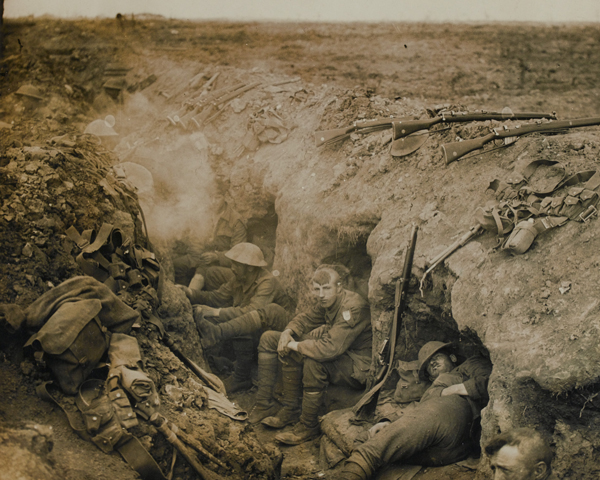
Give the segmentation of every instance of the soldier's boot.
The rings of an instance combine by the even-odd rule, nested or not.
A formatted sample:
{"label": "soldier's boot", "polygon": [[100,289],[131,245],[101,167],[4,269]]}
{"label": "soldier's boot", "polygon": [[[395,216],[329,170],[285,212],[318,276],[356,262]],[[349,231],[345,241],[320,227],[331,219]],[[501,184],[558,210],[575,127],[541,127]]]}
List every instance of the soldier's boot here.
{"label": "soldier's boot", "polygon": [[278,354],[271,353],[259,352],[258,357],[258,389],[256,395],[256,402],[248,418],[250,423],[255,424],[266,418],[280,411],[281,405],[273,399],[274,388],[277,380],[279,364]]}
{"label": "soldier's boot", "polygon": [[318,420],[318,414],[324,394],[324,390],[310,391],[305,390],[303,395],[302,406],[302,411],[299,422],[295,424],[292,431],[281,433],[275,436],[275,439],[282,443],[289,445],[299,445],[315,438],[319,436],[321,432]]}
{"label": "soldier's boot", "polygon": [[216,325],[205,319],[198,320],[197,326],[202,338],[202,345],[206,350],[226,340],[231,339],[236,337],[247,336],[261,328],[261,319],[257,311],[252,311],[227,322],[224,322]]}
{"label": "soldier's boot", "polygon": [[283,381],[283,397],[282,401],[283,407],[276,415],[265,418],[261,423],[272,428],[281,429],[288,425],[295,423],[299,420],[302,394],[302,376],[303,374],[302,365],[282,365]]}
{"label": "soldier's boot", "polygon": [[252,387],[252,365],[254,352],[255,348],[252,339],[248,338],[237,338],[232,341],[236,359],[233,375],[224,382],[228,394],[234,393],[238,391],[247,390]]}

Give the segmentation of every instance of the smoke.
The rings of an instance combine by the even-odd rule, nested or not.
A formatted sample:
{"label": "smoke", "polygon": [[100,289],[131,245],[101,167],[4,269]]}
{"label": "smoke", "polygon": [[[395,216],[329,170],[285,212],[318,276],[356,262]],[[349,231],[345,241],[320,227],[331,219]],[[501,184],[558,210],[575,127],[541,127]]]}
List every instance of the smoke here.
{"label": "smoke", "polygon": [[[160,117],[163,112],[158,111],[142,94],[136,94],[129,98],[123,111],[117,118],[116,128],[127,134],[115,151],[120,157],[123,163],[132,162],[144,167],[153,175],[150,183],[147,176],[135,175],[127,179],[135,185],[136,178],[144,178],[136,186],[140,195],[140,204],[144,212],[149,233],[152,240],[167,241],[182,239],[196,243],[203,243],[211,236],[216,218],[216,212],[211,202],[216,191],[215,176],[209,161],[209,143],[202,132],[185,132],[169,125]],[[148,124],[155,119],[154,125]],[[149,189],[148,183],[153,184]]]}

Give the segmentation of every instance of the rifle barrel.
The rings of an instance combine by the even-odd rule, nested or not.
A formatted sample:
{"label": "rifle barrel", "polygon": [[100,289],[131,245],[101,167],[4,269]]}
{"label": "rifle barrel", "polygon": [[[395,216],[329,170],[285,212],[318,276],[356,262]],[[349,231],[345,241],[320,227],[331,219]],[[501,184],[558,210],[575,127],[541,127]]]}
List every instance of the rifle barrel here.
{"label": "rifle barrel", "polygon": [[460,113],[453,112],[449,113],[445,113],[436,117],[420,120],[397,121],[393,123],[393,140],[405,137],[420,130],[428,129],[439,123],[451,123],[496,120],[514,120],[537,119],[556,119],[556,113],[528,113],[528,112],[508,114],[494,112]]}

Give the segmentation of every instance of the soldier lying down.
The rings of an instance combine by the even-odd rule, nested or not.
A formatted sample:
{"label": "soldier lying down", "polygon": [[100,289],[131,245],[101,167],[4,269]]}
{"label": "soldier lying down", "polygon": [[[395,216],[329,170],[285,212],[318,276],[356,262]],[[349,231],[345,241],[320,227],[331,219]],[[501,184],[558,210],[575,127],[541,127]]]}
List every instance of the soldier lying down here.
{"label": "soldier lying down", "polygon": [[482,356],[474,356],[457,366],[457,358],[447,347],[451,344],[433,341],[424,345],[419,352],[419,374],[423,379],[427,373],[434,382],[425,392],[415,408],[407,411],[395,421],[378,423],[370,430],[375,435],[355,449],[342,469],[331,478],[342,480],[364,480],[372,478],[379,468],[390,463],[403,463],[430,466],[442,466],[465,459],[473,447],[472,430],[488,400],[487,384],[492,368],[490,361]]}

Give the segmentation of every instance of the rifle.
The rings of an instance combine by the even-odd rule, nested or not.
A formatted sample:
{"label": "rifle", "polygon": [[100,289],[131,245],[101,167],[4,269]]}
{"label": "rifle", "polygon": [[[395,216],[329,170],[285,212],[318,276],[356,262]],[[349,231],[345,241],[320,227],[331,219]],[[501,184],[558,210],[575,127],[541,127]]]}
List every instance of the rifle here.
{"label": "rifle", "polygon": [[193,361],[186,356],[175,344],[168,334],[165,332],[162,337],[162,339],[166,346],[201,380],[206,383],[208,387],[226,396],[226,390],[223,383],[216,375],[208,373]]}
{"label": "rifle", "polygon": [[393,135],[392,140],[396,140],[407,136],[421,130],[428,130],[433,126],[440,123],[462,123],[478,121],[495,120],[514,120],[537,119],[552,119],[556,120],[556,114],[536,113],[511,113],[485,112],[485,111],[473,113],[457,112],[453,112],[446,113],[442,112],[439,116],[421,120],[413,120],[393,122]]}
{"label": "rifle", "polygon": [[[396,283],[394,316],[392,322],[391,332],[389,336],[385,341],[379,353],[379,363],[383,366],[378,373],[374,382],[368,382],[375,385],[370,388],[367,385],[367,392],[358,402],[353,409],[356,418],[366,419],[372,415],[376,408],[380,389],[385,383],[392,369],[396,344],[401,316],[406,307],[408,288],[412,268],[414,253],[416,245],[418,226],[413,224],[409,243],[407,247],[402,276]],[[385,356],[390,357],[386,363]],[[387,348],[387,355],[384,354]]]}
{"label": "rifle", "polygon": [[588,126],[600,125],[600,117],[589,117],[587,118],[558,121],[552,121],[540,124],[526,124],[510,129],[506,127],[492,129],[491,133],[485,136],[463,141],[446,144],[442,146],[446,162],[448,164],[475,150],[482,149],[486,143],[499,139],[504,139],[504,145],[508,145],[514,143],[518,137],[534,133],[538,133],[553,132],[558,130]]}
{"label": "rifle", "polygon": [[369,120],[356,120],[351,126],[346,127],[315,132],[315,145],[318,147],[324,144],[331,144],[345,139],[349,137],[351,133],[359,130],[363,133],[369,133],[386,129],[391,128],[393,124],[394,120],[399,120],[392,117],[388,118]]}
{"label": "rifle", "polygon": [[419,288],[422,296],[423,296],[423,285],[426,277],[435,267],[441,263],[453,253],[467,243],[473,238],[481,233],[482,229],[480,223],[472,227],[451,245],[442,252],[428,262],[428,267],[421,279]]}

